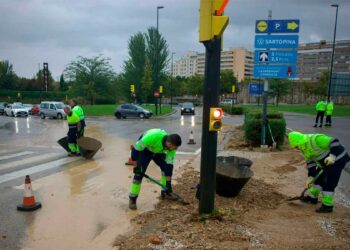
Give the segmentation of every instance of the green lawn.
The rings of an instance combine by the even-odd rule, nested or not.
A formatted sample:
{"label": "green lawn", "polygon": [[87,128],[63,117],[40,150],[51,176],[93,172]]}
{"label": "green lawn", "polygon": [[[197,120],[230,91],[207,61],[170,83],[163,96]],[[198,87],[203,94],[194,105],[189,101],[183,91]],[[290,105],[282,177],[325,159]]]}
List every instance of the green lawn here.
{"label": "green lawn", "polygon": [[[293,105],[281,105],[277,106],[273,105],[268,105],[268,110],[272,111],[291,112],[308,114],[315,115],[316,113],[315,109],[315,105],[300,105],[297,104]],[[335,105],[334,104],[334,109],[333,116],[350,116],[350,105],[339,106]],[[244,109],[252,109],[261,108],[262,110],[262,105],[259,106],[255,105],[243,105]]]}
{"label": "green lawn", "polygon": [[[114,116],[114,113],[116,109],[117,105],[84,105],[83,108],[86,116]],[[168,106],[162,106],[162,114],[159,114],[159,108],[158,111],[158,116],[170,113],[173,110]],[[157,116],[155,114],[155,106],[153,105],[140,105],[144,108],[153,112],[153,116]]]}

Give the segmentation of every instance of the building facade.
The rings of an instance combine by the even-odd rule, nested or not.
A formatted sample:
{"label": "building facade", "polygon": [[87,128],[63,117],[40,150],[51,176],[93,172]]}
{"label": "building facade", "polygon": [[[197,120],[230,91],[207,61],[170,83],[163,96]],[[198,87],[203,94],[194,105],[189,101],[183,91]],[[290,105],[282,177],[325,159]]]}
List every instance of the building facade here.
{"label": "building facade", "polygon": [[[221,52],[221,70],[232,70],[236,78],[240,81],[244,79],[244,77],[253,77],[253,53],[243,48],[234,48],[229,50]],[[190,52],[185,56],[179,60],[174,63],[172,75],[175,76],[179,76],[188,77],[197,74],[204,75],[205,67],[205,53]]]}
{"label": "building facade", "polygon": [[[298,50],[298,55],[297,76],[298,80],[314,81],[318,80],[324,71],[330,70],[332,52],[332,48],[333,42],[322,40],[317,43],[310,43],[300,44]],[[333,68],[333,72],[339,74],[350,74],[350,40],[340,40],[336,41],[334,57]]]}

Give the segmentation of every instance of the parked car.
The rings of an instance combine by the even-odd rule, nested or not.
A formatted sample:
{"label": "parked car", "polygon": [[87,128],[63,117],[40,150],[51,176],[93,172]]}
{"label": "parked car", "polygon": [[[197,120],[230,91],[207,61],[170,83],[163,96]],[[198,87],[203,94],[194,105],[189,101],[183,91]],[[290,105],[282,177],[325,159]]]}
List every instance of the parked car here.
{"label": "parked car", "polygon": [[20,105],[9,104],[5,109],[5,111],[6,115],[15,117],[19,116],[23,116],[27,117],[28,116],[28,112],[26,108]]}
{"label": "parked car", "polygon": [[8,104],[5,102],[0,102],[0,115],[1,115],[5,114],[5,108]]}
{"label": "parked car", "polygon": [[62,119],[66,117],[66,115],[64,111],[64,107],[65,107],[64,103],[60,102],[56,102],[44,101],[46,102],[42,102],[41,101],[39,114],[42,119],[46,119],[44,118],[49,117],[60,119]]}
{"label": "parked car", "polygon": [[183,103],[183,104],[181,108],[181,115],[188,114],[195,115],[195,108],[193,103],[191,102],[187,102]]}
{"label": "parked car", "polygon": [[27,109],[28,113],[31,114],[31,110],[33,106],[32,104],[23,104],[22,106]]}
{"label": "parked car", "polygon": [[39,115],[40,109],[40,105],[38,104],[36,105],[34,105],[31,110],[30,113],[32,115]]}
{"label": "parked car", "polygon": [[115,117],[118,119],[130,117],[138,117],[142,119],[145,118],[150,118],[153,114],[152,112],[137,105],[133,104],[122,104],[116,109],[115,113]]}

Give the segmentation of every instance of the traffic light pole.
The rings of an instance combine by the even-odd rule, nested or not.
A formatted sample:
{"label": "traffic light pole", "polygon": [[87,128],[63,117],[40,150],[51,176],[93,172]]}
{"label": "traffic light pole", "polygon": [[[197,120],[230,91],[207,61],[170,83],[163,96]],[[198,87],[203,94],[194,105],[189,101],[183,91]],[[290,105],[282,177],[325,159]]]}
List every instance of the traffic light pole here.
{"label": "traffic light pole", "polygon": [[213,132],[209,131],[209,127],[210,107],[218,107],[219,101],[219,92],[220,70],[221,37],[204,43],[206,49],[205,70],[203,105],[203,113],[201,155],[200,180],[199,214],[212,213],[214,209],[214,205],[216,184],[216,164],[217,142],[217,132]]}

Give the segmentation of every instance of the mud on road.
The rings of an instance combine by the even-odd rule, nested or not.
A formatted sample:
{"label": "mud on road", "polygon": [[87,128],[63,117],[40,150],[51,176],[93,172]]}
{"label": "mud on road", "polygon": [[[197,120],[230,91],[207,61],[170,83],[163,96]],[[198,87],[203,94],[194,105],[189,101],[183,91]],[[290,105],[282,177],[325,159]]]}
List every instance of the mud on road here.
{"label": "mud on road", "polygon": [[[303,190],[306,177],[306,171],[302,156],[297,151],[286,149],[281,152],[262,152],[258,149],[243,150],[245,157],[252,159],[254,163],[251,167],[255,174],[246,185],[238,196],[234,198],[215,197],[216,212],[209,216],[198,216],[198,204],[193,187],[199,182],[199,159],[184,166],[182,176],[178,178],[174,191],[182,195],[191,204],[186,206],[181,205],[171,201],[162,200],[156,205],[155,210],[141,214],[132,220],[134,230],[128,235],[118,236],[113,244],[115,249],[253,249],[257,248],[272,249],[350,249],[350,209],[339,204],[335,204],[335,211],[331,214],[318,214],[314,212],[315,208],[320,205],[303,205],[300,201],[286,202],[288,198],[299,194]],[[225,154],[241,154],[243,143],[239,142],[234,145],[227,145]]]}

